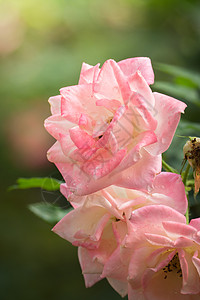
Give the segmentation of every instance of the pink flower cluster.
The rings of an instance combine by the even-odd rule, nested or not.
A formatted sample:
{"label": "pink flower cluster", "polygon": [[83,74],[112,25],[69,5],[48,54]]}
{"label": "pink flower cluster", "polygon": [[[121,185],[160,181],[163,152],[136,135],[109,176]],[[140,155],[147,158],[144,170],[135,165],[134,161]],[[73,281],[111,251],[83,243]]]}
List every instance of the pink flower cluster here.
{"label": "pink flower cluster", "polygon": [[187,209],[187,200],[184,187],[180,175],[161,171],[161,154],[169,147],[181,115],[186,106],[184,103],[162,94],[152,92],[149,85],[155,81],[150,59],[146,58],[130,58],[117,63],[113,60],[106,61],[102,67],[83,64],[78,85],[62,88],[59,95],[49,99],[52,115],[45,122],[46,129],[57,141],[48,152],[48,159],[56,164],[65,181],[61,186],[61,191],[70,202],[74,209],[65,216],[52,230],[78,248],[79,260],[87,288],[105,277],[113,288],[122,296],[128,294],[129,300],[167,300],[172,298],[176,300],[192,300],[199,299],[200,293],[200,219],[192,220],[188,226],[184,215]]}

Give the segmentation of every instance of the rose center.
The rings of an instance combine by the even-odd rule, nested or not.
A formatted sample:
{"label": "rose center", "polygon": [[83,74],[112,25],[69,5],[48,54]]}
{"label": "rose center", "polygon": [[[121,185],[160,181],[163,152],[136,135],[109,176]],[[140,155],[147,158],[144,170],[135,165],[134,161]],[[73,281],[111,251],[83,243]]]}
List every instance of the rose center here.
{"label": "rose center", "polygon": [[182,277],[182,272],[179,259],[178,254],[177,252],[172,259],[168,264],[167,266],[162,269],[164,274],[164,279],[166,279],[168,277],[169,273],[174,272],[176,272],[179,277]]}

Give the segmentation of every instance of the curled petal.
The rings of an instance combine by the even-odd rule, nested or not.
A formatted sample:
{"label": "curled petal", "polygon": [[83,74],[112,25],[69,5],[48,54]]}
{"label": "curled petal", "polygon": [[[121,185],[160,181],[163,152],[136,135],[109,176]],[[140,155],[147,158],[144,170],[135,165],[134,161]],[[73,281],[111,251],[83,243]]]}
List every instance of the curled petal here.
{"label": "curled petal", "polygon": [[68,121],[60,115],[56,114],[54,114],[54,115],[46,119],[44,125],[46,129],[55,139],[59,140],[60,138],[60,134],[64,135],[65,133],[66,135],[66,131],[70,129],[70,128],[74,126],[74,124]]}
{"label": "curled petal", "polygon": [[189,225],[184,224],[173,221],[164,221],[163,223],[163,227],[166,231],[166,232],[170,237],[174,239],[180,237],[180,236],[190,238],[192,238],[195,233],[196,233],[196,229]]}
{"label": "curled petal", "polygon": [[[98,241],[101,237],[104,228],[110,217],[108,214],[105,214],[105,210],[103,208],[97,207],[86,208],[82,207],[78,207],[69,213],[56,224],[52,230],[53,231],[63,238],[71,242],[72,244],[82,246],[88,247],[92,247],[92,248],[96,247],[94,242]],[[73,221],[76,220],[76,222]]]}
{"label": "curled petal", "polygon": [[186,107],[186,104],[171,97],[158,93],[153,93],[155,98],[155,110],[156,112],[155,117],[158,122],[158,125],[155,131],[156,134],[158,139],[157,143],[153,145],[148,146],[148,151],[155,155],[159,153],[163,152],[167,150],[171,142],[179,122],[181,113],[183,113]]}
{"label": "curled petal", "polygon": [[144,77],[148,84],[153,84],[154,82],[154,73],[152,68],[151,61],[149,58],[145,57],[138,57],[134,58],[131,58],[118,62],[118,64],[122,71],[126,76],[130,76],[134,74],[135,72],[140,71],[143,77]]}
{"label": "curled petal", "polygon": [[96,79],[100,70],[99,68],[100,64],[95,65],[97,66],[92,66],[88,64],[84,63],[82,65],[79,81],[79,85],[82,84],[93,83]]}
{"label": "curled petal", "polygon": [[147,82],[143,76],[142,75],[140,71],[138,71],[129,77],[129,83],[131,90],[141,95],[143,98],[147,107],[149,112],[154,116],[156,113],[155,108],[154,110],[155,100],[153,94]]}
{"label": "curled petal", "polygon": [[146,237],[148,242],[149,242],[153,245],[155,245],[165,247],[172,247],[174,246],[174,242],[169,238],[161,235],[146,233],[145,236]]}
{"label": "curled petal", "polygon": [[57,95],[57,96],[50,97],[48,101],[50,104],[51,111],[52,115],[56,115],[61,113],[61,95]]}

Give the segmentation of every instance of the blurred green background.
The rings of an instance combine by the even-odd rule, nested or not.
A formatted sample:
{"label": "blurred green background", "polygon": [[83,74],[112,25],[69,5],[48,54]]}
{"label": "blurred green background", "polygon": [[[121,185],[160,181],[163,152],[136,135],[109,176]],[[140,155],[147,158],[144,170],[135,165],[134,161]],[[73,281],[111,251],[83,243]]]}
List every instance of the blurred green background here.
{"label": "blurred green background", "polygon": [[[155,88],[162,91],[169,90],[169,94],[184,100],[190,105],[184,118],[195,123],[186,127],[187,134],[192,135],[192,130],[198,135],[200,85],[184,79],[176,81],[180,89],[167,87],[165,81],[173,81],[172,76],[156,69],[156,63],[160,62],[185,68],[196,72],[200,72],[200,1],[170,0],[165,1],[155,0],[29,0],[0,0],[0,87],[1,107],[0,111],[1,125],[0,134],[1,150],[1,208],[0,212],[1,232],[0,278],[2,299],[50,300],[75,299],[121,299],[104,280],[90,289],[85,288],[77,257],[77,249],[51,232],[51,226],[33,215],[27,208],[27,204],[42,201],[57,202],[64,206],[65,200],[56,193],[46,194],[40,190],[12,191],[7,193],[7,188],[15,182],[18,177],[43,176],[52,176],[60,179],[59,174],[55,167],[46,160],[47,149],[53,144],[53,140],[44,130],[43,121],[49,114],[48,98],[59,93],[59,88],[77,83],[82,62],[91,64],[102,63],[110,57],[117,61],[134,56],[147,56],[151,58],[155,69],[157,86]],[[175,151],[170,149],[166,157],[179,167],[182,159],[176,149],[185,142],[174,141]]]}

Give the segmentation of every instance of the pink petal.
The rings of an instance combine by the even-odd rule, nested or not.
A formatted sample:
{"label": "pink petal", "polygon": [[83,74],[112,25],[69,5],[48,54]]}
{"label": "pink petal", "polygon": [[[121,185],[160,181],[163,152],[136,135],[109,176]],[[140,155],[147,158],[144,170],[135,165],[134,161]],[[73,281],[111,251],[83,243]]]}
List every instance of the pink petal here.
{"label": "pink petal", "polygon": [[136,248],[134,250],[130,261],[128,273],[129,275],[129,283],[131,284],[132,288],[137,289],[141,287],[142,287],[142,278],[144,273],[148,266],[147,263],[148,258],[152,252],[152,247],[148,247],[146,244],[144,247]]}
{"label": "pink petal", "polygon": [[139,132],[142,130],[142,131],[147,130],[155,130],[157,126],[157,121],[150,110],[149,109],[149,105],[145,98],[141,95],[137,93],[133,93],[130,99],[129,104],[129,108],[131,112],[129,112],[129,116],[130,116],[132,111],[132,116],[134,116],[134,122],[133,122],[135,126]]}
{"label": "pink petal", "polygon": [[87,197],[85,196],[76,196],[75,194],[71,193],[70,188],[66,185],[68,184],[64,183],[60,185],[60,191],[71,204],[74,208],[78,207],[79,206],[83,206],[83,205],[86,201]]}
{"label": "pink petal", "polygon": [[115,237],[116,240],[118,244],[121,244],[125,237],[127,233],[127,226],[126,222],[122,221],[116,221],[118,222],[113,222],[112,224],[113,230]]}
{"label": "pink petal", "polygon": [[152,251],[148,257],[147,258],[146,262],[149,268],[155,272],[159,271],[161,265],[166,266],[170,261],[173,257],[176,252],[175,250],[169,251],[169,247],[161,247],[163,248],[152,247],[149,245],[152,250]]}
{"label": "pink petal", "polygon": [[118,64],[121,69],[126,76],[130,76],[135,73],[135,72],[140,71],[143,77],[144,77],[148,84],[153,84],[154,82],[154,73],[152,68],[151,61],[149,58],[145,57],[134,57],[136,58],[131,58],[120,61]]}
{"label": "pink petal", "polygon": [[113,253],[105,264],[104,269],[102,274],[102,278],[106,277],[111,278],[122,281],[126,281],[128,274],[128,266],[127,261],[122,261],[120,257],[120,245]]}
{"label": "pink petal", "polygon": [[100,70],[99,68],[100,64],[95,65],[97,66],[92,66],[88,64],[84,63],[83,62],[82,67],[79,80],[79,85],[82,84],[89,83],[93,83],[93,81],[95,81],[97,77]]}
{"label": "pink petal", "polygon": [[90,249],[90,255],[99,262],[105,265],[109,258],[115,250],[117,247],[117,243],[115,237],[113,233],[112,227],[110,221],[105,227],[100,239],[100,242],[97,248]]}
{"label": "pink petal", "polygon": [[191,253],[188,252],[181,249],[180,251],[179,249],[179,258],[183,276],[183,283],[181,291],[182,294],[196,294],[200,292],[200,278],[198,273],[192,261],[192,257]]}
{"label": "pink petal", "polygon": [[[159,156],[154,157],[150,155],[145,151],[140,151],[142,159],[132,167],[126,170],[127,165],[131,164],[131,154],[128,162],[127,160],[125,165],[123,162],[123,168],[118,170],[118,166],[113,172],[108,173],[101,178],[95,179],[93,175],[88,174],[90,168],[94,175],[96,169],[93,167],[102,167],[101,175],[109,170],[110,166],[105,164],[105,156],[99,155],[96,162],[90,161],[87,162],[87,172],[83,170],[82,166],[81,164],[85,161],[80,155],[76,157],[76,163],[74,163],[74,145],[69,137],[65,136],[63,139],[61,135],[61,139],[62,149],[59,143],[57,144],[49,150],[49,160],[54,162],[64,178],[68,189],[68,195],[73,192],[77,195],[83,195],[92,193],[114,183],[124,185],[129,188],[139,188],[146,189],[150,183],[150,180],[153,181],[155,174],[161,170],[161,157]],[[143,133],[143,138],[137,147],[134,148],[138,150],[132,152],[132,165],[135,158],[136,162],[140,157],[139,151],[141,147],[149,142],[152,138],[147,132],[145,137]],[[112,164],[114,165],[118,161],[115,161],[116,157],[113,158]],[[137,179],[139,176],[140,180]]]}
{"label": "pink petal", "polygon": [[[154,132],[150,131],[145,131],[147,132],[143,132],[137,136],[134,140],[131,148],[128,152],[125,158],[120,166],[114,171],[119,172],[120,172],[132,166],[137,162],[141,160],[141,165],[143,165],[147,162],[143,162],[145,161],[145,155],[147,158],[147,155],[150,160],[152,156],[153,157],[156,158],[156,157],[149,154],[142,148],[145,147],[145,146],[155,142],[156,140],[156,138]],[[161,169],[161,165],[159,169],[160,171]],[[149,171],[147,167],[147,172]],[[157,165],[155,168],[157,169]],[[129,147],[130,149],[130,144]],[[144,158],[143,156],[144,154]]]}
{"label": "pink petal", "polygon": [[86,247],[90,247],[94,248],[95,246],[93,242],[99,241],[102,234],[104,228],[110,217],[103,208],[99,207],[94,207],[86,208],[82,207],[78,207],[69,213],[56,224],[52,230],[53,231],[63,238],[69,241],[75,245],[82,245]]}
{"label": "pink petal", "polygon": [[165,247],[173,247],[174,245],[174,243],[170,238],[160,235],[148,233],[146,233],[145,236],[147,239],[147,241],[153,245]]}
{"label": "pink petal", "polygon": [[123,149],[112,155],[107,152],[106,154],[105,152],[101,153],[97,153],[96,157],[95,157],[90,161],[86,161],[83,166],[83,171],[92,176],[96,179],[98,179],[102,177],[111,173],[120,163],[124,157],[126,153],[126,151],[127,150]]}
{"label": "pink petal", "polygon": [[167,206],[161,205],[148,205],[150,206],[145,206],[133,211],[130,221],[130,225],[129,232],[128,236],[126,240],[126,244],[127,246],[131,245],[134,241],[139,241],[144,240],[144,234],[149,233],[153,234],[166,235],[163,225],[164,220],[168,221],[172,221],[182,223],[184,224],[186,221],[184,216],[173,209]]}
{"label": "pink petal", "polygon": [[[115,182],[115,184],[126,188],[132,188],[137,189],[148,190],[149,187],[153,181],[155,177],[155,175],[161,171],[161,157],[160,155],[156,156],[153,156],[143,149],[141,150],[140,151],[141,159],[137,161],[134,165],[132,161],[132,166],[131,166],[120,173],[120,171],[119,170],[118,178]],[[131,154],[129,157],[131,163]],[[136,156],[133,152],[133,157]]]}
{"label": "pink petal", "polygon": [[195,218],[197,219],[193,219],[190,221],[190,225],[197,229],[199,232],[200,230],[200,218]]}
{"label": "pink petal", "polygon": [[60,192],[64,195],[67,200],[68,198],[69,197],[71,193],[69,188],[66,183],[65,184],[61,184],[60,188]]}
{"label": "pink petal", "polygon": [[[124,111],[120,118],[113,127],[113,133],[117,140],[119,147],[123,147],[127,146],[130,147],[131,143],[135,144],[138,139],[138,134],[145,134],[144,132],[150,131],[154,131],[157,125],[157,122],[148,111],[142,98],[137,94],[135,94],[130,98],[129,105],[125,107]],[[155,141],[151,143],[156,143],[157,139],[155,135]]]}
{"label": "pink petal", "polygon": [[128,285],[127,281],[121,281],[111,278],[107,278],[107,279],[109,283],[112,287],[115,290],[122,296],[120,297],[125,297],[127,295],[128,291]]}
{"label": "pink petal", "polygon": [[74,124],[66,120],[66,119],[59,115],[54,114],[54,115],[46,119],[44,125],[46,129],[55,139],[59,140],[60,138],[60,134],[66,134],[66,133],[70,128],[74,126]]}
{"label": "pink petal", "polygon": [[114,179],[115,178],[109,178],[108,175],[99,179],[95,180],[94,177],[93,177],[81,170],[79,166],[76,163],[75,165],[68,163],[62,164],[64,163],[56,164],[56,165],[59,170],[63,176],[66,183],[65,192],[67,188],[67,192],[68,196],[72,193],[73,193],[78,196],[88,195],[106,187],[108,185],[113,183]]}
{"label": "pink petal", "polygon": [[[155,177],[151,191],[151,193],[153,198],[155,197],[159,199],[163,197],[163,203],[164,205],[168,205],[180,212],[180,213],[185,214],[185,213],[187,209],[187,198],[185,192],[185,188],[180,175],[172,173],[163,172],[159,174]],[[167,196],[167,198],[160,196],[163,195]]]}
{"label": "pink petal", "polygon": [[99,106],[103,106],[107,109],[111,111],[113,113],[117,112],[116,111],[121,105],[120,101],[113,99],[109,100],[111,99],[100,99],[96,101],[96,105]]}
{"label": "pink petal", "polygon": [[122,96],[123,101],[125,105],[129,102],[129,97],[132,95],[131,90],[126,78],[121,70],[121,69],[118,65],[114,60],[110,60],[110,63],[113,69],[113,71],[115,75],[117,82],[119,86],[120,92]]}
{"label": "pink petal", "polygon": [[119,209],[125,211],[129,208],[131,208],[131,214],[134,209],[135,208],[137,209],[138,208],[145,205],[148,205],[147,200],[143,197],[138,197],[134,199],[129,201],[126,201],[119,206]]}
{"label": "pink petal", "polygon": [[90,256],[89,252],[85,248],[79,247],[78,252],[79,261],[81,266],[82,271],[85,281],[85,283],[86,287],[90,287],[96,283],[97,282],[101,280],[101,276],[100,276],[102,272],[103,266],[99,263],[97,261],[93,261]]}
{"label": "pink petal", "polygon": [[113,207],[111,203],[103,196],[102,190],[99,192],[95,193],[85,196],[76,196],[74,195],[70,197],[70,202],[77,202],[78,199],[82,201],[82,197],[84,200],[84,207],[86,208],[95,207],[93,206],[105,208],[106,212],[110,214],[111,216],[115,216],[117,218],[122,219],[122,212],[121,212],[115,207]]}
{"label": "pink petal", "polygon": [[194,234],[196,233],[196,229],[193,227],[189,225],[181,223],[174,221],[163,221],[163,227],[170,238],[175,239],[180,237],[180,236],[192,239]]}
{"label": "pink petal", "polygon": [[48,150],[47,155],[48,160],[55,163],[65,163],[69,162],[69,158],[65,156],[62,150],[61,146],[59,142],[57,142]]}
{"label": "pink petal", "polygon": [[78,125],[81,117],[84,114],[89,117],[96,121],[100,121],[108,119],[112,115],[108,110],[101,106],[96,106],[96,100],[93,90],[93,84],[83,84],[81,85],[71,86],[60,89],[61,97],[62,95],[61,102],[61,115],[71,122],[72,122]]}
{"label": "pink petal", "polygon": [[[62,151],[66,157],[67,160],[72,162],[73,158],[73,154],[75,150],[76,152],[76,147],[70,137],[69,133],[65,134],[60,133],[59,138],[60,148],[61,146]],[[53,162],[57,162],[56,160]],[[82,159],[79,160],[82,161]]]}
{"label": "pink petal", "polygon": [[143,98],[149,111],[154,117],[156,112],[154,108],[155,102],[155,100],[152,92],[147,82],[142,75],[140,71],[138,71],[129,77],[129,83],[131,90],[141,95]]}
{"label": "pink petal", "polygon": [[158,125],[155,131],[156,134],[158,139],[157,143],[151,146],[148,146],[148,150],[152,152],[151,153],[155,155],[161,153],[162,153],[167,150],[171,142],[175,132],[180,119],[180,115],[182,111],[183,114],[185,107],[186,109],[186,104],[171,97],[161,94],[157,93],[153,93],[155,98],[155,111],[157,111],[157,115],[156,113],[155,117],[158,121]]}
{"label": "pink petal", "polygon": [[76,126],[72,128],[69,131],[71,139],[76,146],[77,148],[81,149],[85,149],[89,148],[89,149],[95,146],[96,141],[88,133],[83,130],[78,127],[80,126]]}
{"label": "pink petal", "polygon": [[199,276],[200,278],[200,259],[198,257],[198,253],[199,255],[198,251],[193,255],[192,260],[192,261],[194,265],[195,266]]}
{"label": "pink petal", "polygon": [[78,124],[80,128],[86,130],[90,132],[92,127],[93,127],[93,122],[94,122],[91,117],[83,113],[81,114],[80,115],[80,116]]}
{"label": "pink petal", "polygon": [[126,78],[123,74],[123,73],[114,60],[107,60],[103,65],[100,72],[98,77],[97,82],[94,87],[94,92],[104,96],[107,99],[115,99],[121,102],[122,104],[127,101],[130,93],[130,88]]}
{"label": "pink petal", "polygon": [[50,103],[51,111],[52,115],[60,114],[61,112],[61,96],[59,95],[51,97],[50,97],[48,101]]}
{"label": "pink petal", "polygon": [[96,190],[98,190],[97,186],[89,185],[90,181],[90,176],[89,176],[81,170],[79,165],[69,161],[55,163],[58,169],[62,175],[66,183],[66,188],[68,191],[68,196],[73,193],[77,195],[83,195],[91,193]]}
{"label": "pink petal", "polygon": [[194,239],[188,238],[183,236],[179,236],[181,237],[177,238],[174,244],[174,248],[175,246],[178,250],[178,248],[182,248],[193,247],[194,245]]}

